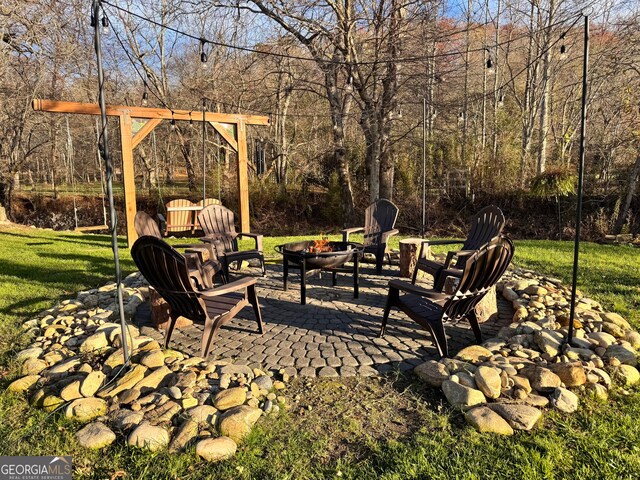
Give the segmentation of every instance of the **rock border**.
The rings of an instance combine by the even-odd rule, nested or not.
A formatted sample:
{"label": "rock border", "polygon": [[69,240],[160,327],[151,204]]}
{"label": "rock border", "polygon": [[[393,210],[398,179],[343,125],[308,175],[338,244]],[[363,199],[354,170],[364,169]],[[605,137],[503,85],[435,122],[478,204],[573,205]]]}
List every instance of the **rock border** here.
{"label": "rock border", "polygon": [[466,421],[478,431],[510,435],[516,430],[531,430],[543,416],[543,409],[551,408],[567,414],[576,412],[579,407],[579,397],[575,392],[591,395],[602,401],[606,401],[614,379],[622,388],[640,382],[640,373],[637,369],[637,350],[640,346],[640,336],[622,316],[612,312],[605,312],[600,304],[579,293],[574,323],[575,337],[572,347],[564,344],[569,323],[570,289],[557,279],[537,274],[529,270],[517,269],[506,273],[497,287],[502,296],[513,304],[515,313],[511,324],[501,329],[496,337],[487,340],[481,345],[474,345],[464,348],[453,359],[431,360],[415,367],[414,373],[429,386],[440,388],[451,405],[464,411]]}
{"label": "rock border", "polygon": [[[164,350],[155,339],[140,334],[139,329],[129,323],[126,341],[131,349],[131,364],[125,367],[121,347],[123,343],[116,300],[116,287],[113,282],[99,288],[78,293],[76,300],[66,300],[24,323],[23,327],[34,341],[16,355],[22,376],[9,384],[6,390],[27,395],[31,405],[49,412],[58,410],[83,427],[75,434],[77,443],[88,449],[103,449],[119,439],[129,446],[154,451],[165,448],[172,452],[178,452],[193,444],[197,455],[208,461],[218,461],[231,457],[261,416],[277,414],[281,408],[289,408],[284,394],[290,375],[284,370],[273,372],[222,361],[211,361],[172,350]],[[143,277],[137,272],[123,280],[123,290],[125,315],[129,320],[150,293]]]}

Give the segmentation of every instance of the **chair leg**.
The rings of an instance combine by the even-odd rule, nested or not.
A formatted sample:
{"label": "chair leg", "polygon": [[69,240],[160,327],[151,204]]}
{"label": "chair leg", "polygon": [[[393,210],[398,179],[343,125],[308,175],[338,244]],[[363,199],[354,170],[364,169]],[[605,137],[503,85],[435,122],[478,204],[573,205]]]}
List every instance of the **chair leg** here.
{"label": "chair leg", "polygon": [[440,356],[444,358],[448,357],[448,344],[442,319],[436,323],[429,323],[430,329],[433,336],[436,347]]}
{"label": "chair leg", "polygon": [[381,329],[378,336],[380,339],[384,336],[391,308],[396,305],[399,298],[399,290],[392,287],[390,287],[386,303],[382,321]]}
{"label": "chair leg", "polygon": [[168,325],[165,334],[165,338],[164,349],[168,348],[169,342],[173,332],[175,325],[177,321],[178,317],[173,315],[174,314],[170,314],[170,317]]}
{"label": "chair leg", "polygon": [[264,255],[260,255],[260,259],[262,271],[262,275],[263,277],[266,276],[266,269],[264,259]]}
{"label": "chair leg", "polygon": [[482,343],[482,335],[481,331],[475,310],[476,309],[472,309],[466,316],[472,328],[475,335],[476,341],[478,344]]}
{"label": "chair leg", "polygon": [[415,266],[414,266],[411,283],[414,284],[416,283],[417,276],[419,268],[419,264],[417,261]]}
{"label": "chair leg", "polygon": [[264,332],[262,318],[258,299],[255,287],[255,285],[250,285],[248,288],[248,299],[249,303],[253,306],[254,312],[258,326],[258,330],[261,335]]}
{"label": "chair leg", "polygon": [[384,255],[385,253],[384,249],[379,249],[376,253],[376,274],[379,275],[382,273],[382,268],[384,259]]}
{"label": "chair leg", "polygon": [[216,333],[220,326],[225,320],[229,315],[224,315],[219,317],[215,320],[210,319],[209,317],[206,318],[201,345],[201,356],[206,359],[209,353],[212,341]]}

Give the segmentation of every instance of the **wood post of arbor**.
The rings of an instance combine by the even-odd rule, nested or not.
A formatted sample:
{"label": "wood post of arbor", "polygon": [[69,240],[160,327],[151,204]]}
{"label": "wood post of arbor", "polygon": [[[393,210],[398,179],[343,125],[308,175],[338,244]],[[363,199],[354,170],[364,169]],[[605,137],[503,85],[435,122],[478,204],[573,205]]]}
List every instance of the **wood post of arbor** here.
{"label": "wood post of arbor", "polygon": [[[248,175],[248,154],[246,142],[246,125],[269,125],[269,118],[265,116],[217,113],[217,112],[196,112],[185,110],[172,110],[161,108],[106,105],[106,115],[120,118],[120,136],[122,152],[125,204],[128,243],[130,247],[137,238],[134,226],[136,209],[135,174],[134,167],[133,150],[152,130],[164,120],[199,121],[210,123],[238,154],[238,169],[237,173],[238,185],[239,214],[242,233],[250,233]],[[86,103],[33,99],[32,106],[35,111],[97,115],[101,114],[99,105]],[[134,134],[132,127],[132,119],[146,120],[145,124]]]}

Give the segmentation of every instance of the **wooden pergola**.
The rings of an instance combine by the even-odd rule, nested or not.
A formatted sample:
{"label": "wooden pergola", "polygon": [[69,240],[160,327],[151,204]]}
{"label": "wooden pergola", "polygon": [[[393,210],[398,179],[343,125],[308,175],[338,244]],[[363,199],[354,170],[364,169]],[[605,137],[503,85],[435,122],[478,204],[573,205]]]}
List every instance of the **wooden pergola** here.
{"label": "wooden pergola", "polygon": [[[125,200],[125,209],[128,244],[130,248],[137,237],[134,225],[134,218],[137,212],[133,149],[164,120],[207,121],[237,153],[237,171],[240,226],[242,232],[250,232],[248,178],[248,155],[246,139],[246,125],[269,125],[269,118],[265,116],[231,114],[208,112],[183,110],[171,110],[160,108],[106,105],[106,115],[119,118]],[[32,106],[35,111],[96,115],[101,115],[99,104],[33,99]]]}

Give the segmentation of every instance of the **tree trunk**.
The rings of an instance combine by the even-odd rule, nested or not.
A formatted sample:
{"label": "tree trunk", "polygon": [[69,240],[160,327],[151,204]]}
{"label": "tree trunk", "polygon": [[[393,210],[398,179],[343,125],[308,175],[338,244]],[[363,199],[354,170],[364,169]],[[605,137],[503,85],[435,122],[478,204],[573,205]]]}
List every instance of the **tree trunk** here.
{"label": "tree trunk", "polygon": [[626,196],[623,205],[621,206],[619,214],[614,227],[614,234],[620,234],[625,223],[630,206],[636,191],[640,175],[640,155],[638,155],[630,173]]}
{"label": "tree trunk", "polygon": [[542,86],[543,90],[540,107],[539,135],[540,139],[538,152],[537,175],[543,174],[546,168],[547,152],[547,137],[549,125],[549,108],[551,89],[551,57],[552,55],[550,46],[552,39],[552,28],[555,18],[555,0],[549,0],[549,13],[543,46],[545,50],[543,61]]}

